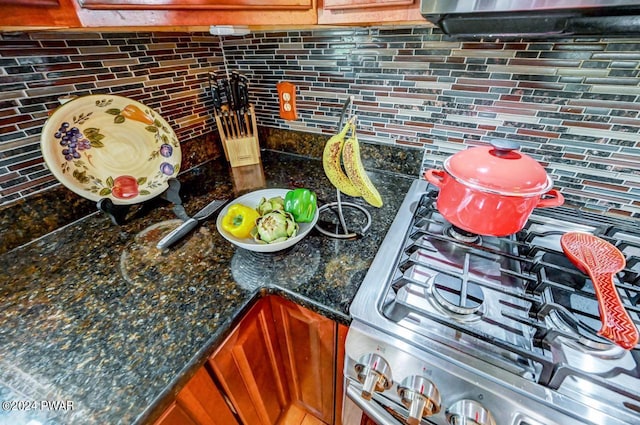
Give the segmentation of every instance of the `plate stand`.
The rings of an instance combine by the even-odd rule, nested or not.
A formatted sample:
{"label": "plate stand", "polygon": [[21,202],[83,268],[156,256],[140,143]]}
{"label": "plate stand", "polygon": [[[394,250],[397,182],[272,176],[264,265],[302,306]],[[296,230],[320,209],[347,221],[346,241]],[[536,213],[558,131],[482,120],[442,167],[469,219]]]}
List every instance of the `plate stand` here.
{"label": "plate stand", "polygon": [[[173,203],[173,212],[180,220],[186,220],[189,218],[182,204],[182,201],[179,194],[180,186],[180,182],[174,178],[167,179],[168,187],[164,192],[160,194],[160,197],[172,203]],[[96,204],[98,210],[106,214],[115,225],[123,225],[126,221],[126,217],[130,209],[130,205],[116,205],[108,198],[101,198]]]}

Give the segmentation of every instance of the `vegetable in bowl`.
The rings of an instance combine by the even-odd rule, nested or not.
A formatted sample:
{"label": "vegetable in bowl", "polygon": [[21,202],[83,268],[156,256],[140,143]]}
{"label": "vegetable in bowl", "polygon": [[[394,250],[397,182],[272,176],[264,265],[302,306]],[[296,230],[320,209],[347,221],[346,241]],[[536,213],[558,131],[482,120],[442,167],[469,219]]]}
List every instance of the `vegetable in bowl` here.
{"label": "vegetable in bowl", "polygon": [[252,232],[255,241],[259,243],[276,243],[285,241],[290,238],[296,236],[299,226],[294,219],[293,215],[283,210],[274,210],[261,216],[256,220],[256,224]]}
{"label": "vegetable in bowl", "polygon": [[292,214],[296,222],[300,223],[304,223],[312,221],[315,215],[317,208],[317,200],[315,192],[305,188],[298,188],[288,192],[285,196],[284,201],[284,210]]}
{"label": "vegetable in bowl", "polygon": [[[267,240],[275,239],[268,243],[264,240],[257,241],[252,234],[245,238],[240,238],[233,235],[223,227],[223,221],[230,208],[236,204],[242,204],[251,208],[257,211],[260,204],[264,201],[270,201],[271,205],[276,204],[283,204],[287,193],[295,191],[295,189],[268,188],[259,190],[242,195],[223,208],[218,216],[216,225],[219,232],[224,238],[238,247],[252,251],[259,252],[274,252],[284,250],[296,244],[300,241],[314,228],[319,216],[319,211],[315,207],[315,214],[310,222],[299,222],[294,219],[295,227],[297,227],[295,234],[291,232],[292,222],[289,226],[289,231],[292,235],[286,238],[281,235],[274,237],[263,232]],[[257,233],[257,228],[253,227],[252,233]],[[281,198],[278,200],[273,198]]]}
{"label": "vegetable in bowl", "polygon": [[280,210],[284,210],[284,198],[281,196],[276,196],[268,199],[264,197],[260,199],[260,202],[256,208],[256,210],[261,216],[273,211]]}
{"label": "vegetable in bowl", "polygon": [[223,217],[222,224],[222,228],[237,238],[247,238],[251,236],[251,232],[255,227],[256,221],[260,216],[256,210],[248,206],[239,203],[235,203],[228,208],[227,212]]}

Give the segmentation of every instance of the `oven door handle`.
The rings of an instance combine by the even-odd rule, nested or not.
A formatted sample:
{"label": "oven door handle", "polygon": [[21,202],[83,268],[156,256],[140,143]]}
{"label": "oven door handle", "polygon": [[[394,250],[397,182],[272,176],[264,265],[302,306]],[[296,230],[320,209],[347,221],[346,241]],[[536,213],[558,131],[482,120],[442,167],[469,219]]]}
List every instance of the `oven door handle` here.
{"label": "oven door handle", "polygon": [[374,401],[369,401],[362,398],[358,390],[349,384],[346,390],[346,394],[354,403],[359,408],[372,420],[379,425],[403,425],[398,421],[383,408],[379,404]]}

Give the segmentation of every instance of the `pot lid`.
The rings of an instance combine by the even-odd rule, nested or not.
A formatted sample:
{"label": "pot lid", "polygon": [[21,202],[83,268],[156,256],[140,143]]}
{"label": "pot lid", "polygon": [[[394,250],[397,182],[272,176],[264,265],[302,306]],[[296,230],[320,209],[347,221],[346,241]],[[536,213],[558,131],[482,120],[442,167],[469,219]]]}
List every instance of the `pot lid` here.
{"label": "pot lid", "polygon": [[552,182],[545,170],[539,163],[529,156],[519,151],[520,145],[514,141],[502,139],[492,139],[489,146],[482,146],[470,148],[457,153],[445,160],[444,168],[452,177],[468,186],[478,189],[511,196],[527,196],[540,195],[548,191],[552,187]]}

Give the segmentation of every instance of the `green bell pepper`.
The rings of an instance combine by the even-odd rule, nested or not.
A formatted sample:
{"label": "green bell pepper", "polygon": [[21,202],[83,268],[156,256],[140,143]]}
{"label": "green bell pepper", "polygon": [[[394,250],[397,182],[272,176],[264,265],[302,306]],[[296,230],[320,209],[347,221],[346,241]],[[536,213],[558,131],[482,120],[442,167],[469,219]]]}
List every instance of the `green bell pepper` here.
{"label": "green bell pepper", "polygon": [[292,214],[296,222],[311,222],[315,215],[317,208],[317,201],[315,192],[304,188],[299,188],[287,192],[284,199],[285,203],[284,207],[285,211]]}

